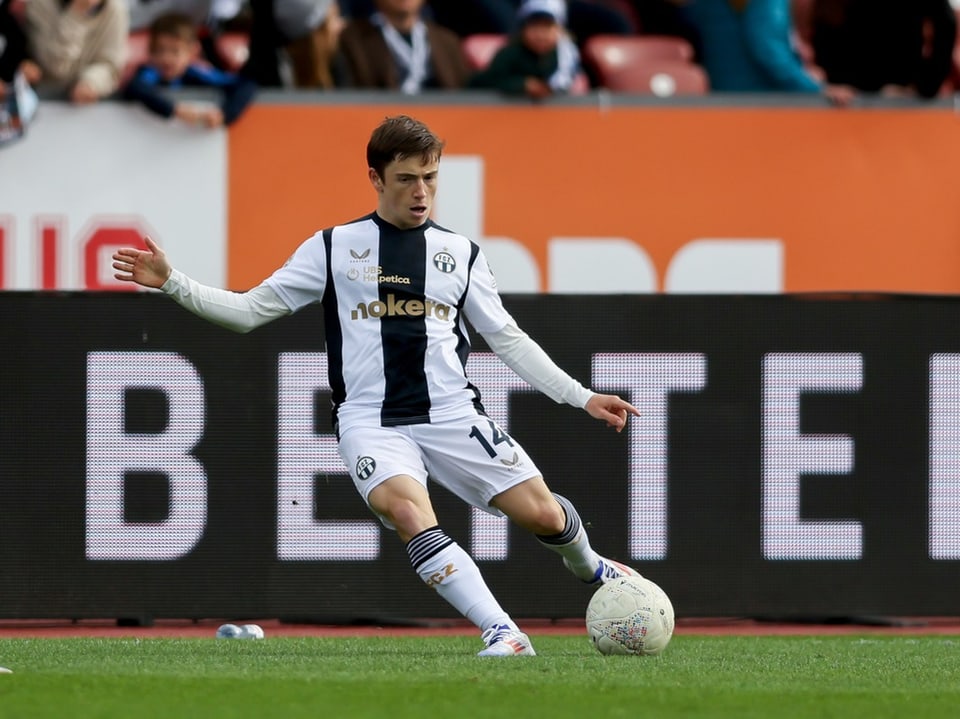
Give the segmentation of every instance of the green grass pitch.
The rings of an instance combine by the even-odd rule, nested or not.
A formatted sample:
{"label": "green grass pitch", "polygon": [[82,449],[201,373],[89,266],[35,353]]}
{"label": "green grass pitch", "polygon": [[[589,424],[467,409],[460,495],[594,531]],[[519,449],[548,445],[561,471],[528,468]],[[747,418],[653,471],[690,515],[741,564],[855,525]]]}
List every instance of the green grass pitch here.
{"label": "green grass pitch", "polygon": [[15,673],[0,675],[0,719],[128,719],[175,718],[221,719],[247,717],[308,718],[372,717],[401,719],[497,717],[540,718],[672,717],[777,718],[805,717],[851,719],[960,717],[960,636],[853,636],[759,637],[678,635],[660,657],[603,657],[581,636],[533,636],[538,657],[483,659],[473,656],[480,647],[477,637],[268,638],[262,641],[193,639],[0,639],[0,663]]}

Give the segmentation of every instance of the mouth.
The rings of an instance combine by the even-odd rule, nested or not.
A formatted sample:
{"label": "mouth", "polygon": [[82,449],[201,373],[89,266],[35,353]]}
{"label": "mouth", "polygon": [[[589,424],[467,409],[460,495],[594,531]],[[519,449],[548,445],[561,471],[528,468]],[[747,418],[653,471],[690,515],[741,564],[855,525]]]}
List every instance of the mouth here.
{"label": "mouth", "polygon": [[410,208],[411,213],[415,215],[420,216],[426,215],[428,211],[428,207],[425,205],[415,205]]}

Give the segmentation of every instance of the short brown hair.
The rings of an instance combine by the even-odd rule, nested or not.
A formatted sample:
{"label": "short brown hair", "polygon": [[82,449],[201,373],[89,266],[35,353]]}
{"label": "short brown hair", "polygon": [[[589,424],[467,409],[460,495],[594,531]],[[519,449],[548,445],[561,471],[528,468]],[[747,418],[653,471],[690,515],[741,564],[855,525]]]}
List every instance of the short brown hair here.
{"label": "short brown hair", "polygon": [[150,26],[150,43],[152,48],[157,37],[172,37],[190,43],[198,40],[198,30],[192,18],[186,14],[173,12],[161,15],[155,18]]}
{"label": "short brown hair", "polygon": [[374,130],[368,143],[366,152],[368,165],[382,178],[386,165],[393,161],[419,155],[425,164],[434,159],[439,160],[445,144],[423,123],[404,114],[392,117],[388,117]]}

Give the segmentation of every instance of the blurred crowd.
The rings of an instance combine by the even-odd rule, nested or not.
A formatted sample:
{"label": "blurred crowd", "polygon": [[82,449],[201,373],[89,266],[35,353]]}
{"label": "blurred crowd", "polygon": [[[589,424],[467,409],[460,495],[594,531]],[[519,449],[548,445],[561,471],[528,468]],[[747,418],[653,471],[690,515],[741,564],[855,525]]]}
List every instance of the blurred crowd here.
{"label": "blurred crowd", "polygon": [[[864,96],[933,98],[956,91],[957,11],[950,0],[0,0],[0,128],[34,103],[33,93],[84,105],[108,97],[125,98],[160,116],[205,127],[228,125],[240,117],[260,87],[329,91],[345,88],[381,89],[413,94],[429,91],[479,89],[542,101],[554,95],[585,93],[594,89],[660,95],[715,92],[747,93],[778,92],[819,94],[826,101],[843,107]],[[211,87],[222,100],[213,108],[178,102],[176,88]]]}

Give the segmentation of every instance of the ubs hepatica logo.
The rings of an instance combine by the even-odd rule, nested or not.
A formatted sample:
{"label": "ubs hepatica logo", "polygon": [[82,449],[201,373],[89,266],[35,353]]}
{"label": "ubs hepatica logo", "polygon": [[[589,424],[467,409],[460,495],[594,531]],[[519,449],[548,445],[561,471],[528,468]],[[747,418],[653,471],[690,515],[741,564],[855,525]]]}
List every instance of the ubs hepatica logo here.
{"label": "ubs hepatica logo", "polygon": [[358,458],[356,465],[356,474],[359,479],[364,480],[368,479],[373,473],[376,467],[376,462],[372,457],[366,456]]}
{"label": "ubs hepatica logo", "polygon": [[433,263],[437,269],[444,273],[452,273],[456,268],[456,262],[453,256],[444,250],[445,251],[438,252],[433,258]]}

